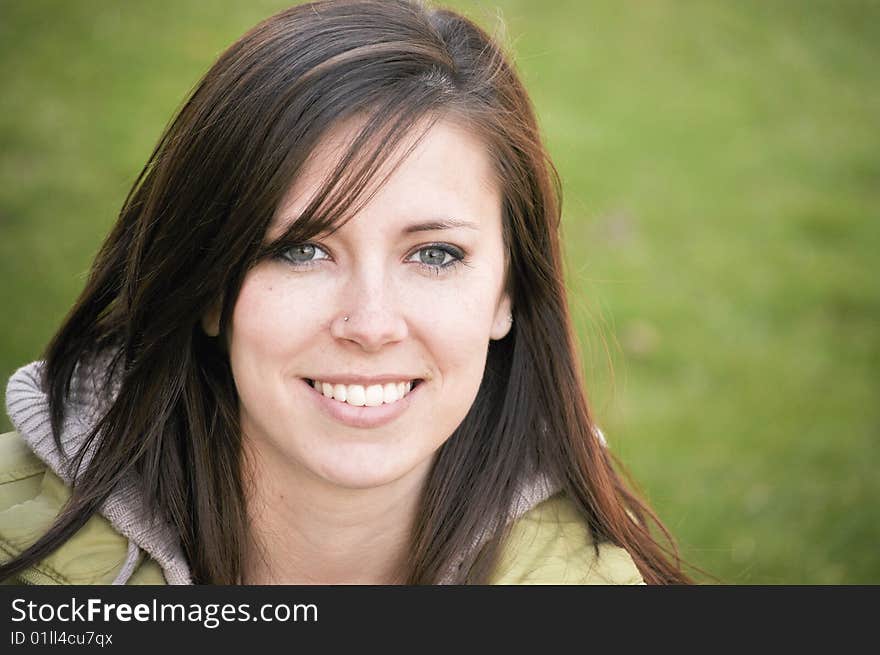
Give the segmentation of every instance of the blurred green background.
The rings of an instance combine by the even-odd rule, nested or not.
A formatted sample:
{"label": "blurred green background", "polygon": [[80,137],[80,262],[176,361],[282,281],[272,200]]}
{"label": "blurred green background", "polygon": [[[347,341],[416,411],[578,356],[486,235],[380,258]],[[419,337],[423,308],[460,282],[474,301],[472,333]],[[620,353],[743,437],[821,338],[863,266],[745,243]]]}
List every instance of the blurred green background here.
{"label": "blurred green background", "polygon": [[[502,15],[509,43],[532,95],[565,187],[564,234],[571,299],[595,416],[616,452],[676,537],[686,558],[728,583],[880,583],[880,274],[880,2],[503,1],[487,2],[449,2],[493,31]],[[0,380],[38,356],[84,283],[89,264],[167,120],[217,55],[250,26],[289,3],[273,1],[1,1],[0,10]]]}

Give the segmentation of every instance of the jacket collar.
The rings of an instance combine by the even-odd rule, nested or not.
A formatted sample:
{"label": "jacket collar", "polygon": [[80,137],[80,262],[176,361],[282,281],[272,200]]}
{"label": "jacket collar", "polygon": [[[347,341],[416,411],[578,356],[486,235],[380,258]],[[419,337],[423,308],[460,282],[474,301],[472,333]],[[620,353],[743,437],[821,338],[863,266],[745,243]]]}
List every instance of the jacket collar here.
{"label": "jacket collar", "polygon": [[[18,433],[36,455],[60,478],[69,486],[73,482],[70,473],[72,455],[78,451],[108,404],[99,390],[100,371],[105,371],[109,359],[98,358],[88,366],[78,365],[71,383],[71,390],[61,433],[62,452],[57,448],[51,429],[48,396],[42,385],[43,361],[35,362],[21,368],[12,375],[7,386],[7,412]],[[191,574],[177,536],[171,526],[160,517],[150,515],[143,501],[136,473],[132,472],[121,481],[99,510],[115,529],[129,540],[128,555],[116,583],[125,584],[136,566],[141,550],[145,551],[160,565],[169,584],[191,584]],[[91,447],[82,461],[86,465],[95,451]]]}

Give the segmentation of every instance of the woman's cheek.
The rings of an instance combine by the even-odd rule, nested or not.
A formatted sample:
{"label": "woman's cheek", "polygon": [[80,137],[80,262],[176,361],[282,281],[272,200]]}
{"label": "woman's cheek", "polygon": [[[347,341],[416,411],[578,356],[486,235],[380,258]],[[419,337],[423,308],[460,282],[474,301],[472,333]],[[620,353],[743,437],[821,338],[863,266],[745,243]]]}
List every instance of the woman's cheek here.
{"label": "woman's cheek", "polygon": [[417,341],[434,361],[435,365],[441,368],[451,365],[455,368],[461,365],[458,361],[468,351],[468,344],[479,338],[474,323],[474,316],[468,317],[469,312],[463,307],[461,297],[440,293],[426,294],[407,312],[410,339]]}
{"label": "woman's cheek", "polygon": [[283,352],[299,340],[299,332],[314,317],[315,307],[309,297],[317,297],[308,291],[307,285],[298,284],[270,270],[255,269],[249,273],[240,291],[233,315],[232,349],[246,355],[256,355],[261,353],[270,355]]}
{"label": "woman's cheek", "polygon": [[447,330],[454,331],[461,341],[478,344],[484,340],[488,341],[492,318],[497,300],[497,294],[491,280],[482,275],[473,275],[468,280],[450,293],[444,295],[444,305],[442,313],[447,323]]}
{"label": "woman's cheek", "polygon": [[494,304],[490,290],[472,286],[457,289],[455,293],[435,293],[418,314],[422,323],[416,334],[422,335],[439,368],[448,374],[457,376],[467,371],[466,376],[475,375],[481,377],[488,345]]}

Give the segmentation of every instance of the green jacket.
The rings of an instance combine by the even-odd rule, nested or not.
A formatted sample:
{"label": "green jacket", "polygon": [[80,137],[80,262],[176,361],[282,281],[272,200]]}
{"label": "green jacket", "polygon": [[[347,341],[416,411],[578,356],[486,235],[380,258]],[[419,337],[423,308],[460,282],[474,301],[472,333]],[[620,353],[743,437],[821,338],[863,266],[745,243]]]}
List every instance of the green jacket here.
{"label": "green jacket", "polygon": [[[514,522],[491,580],[492,584],[642,584],[642,579],[626,550],[609,544],[600,544],[598,559],[590,542],[588,531],[571,503],[560,494],[556,494],[528,511]],[[32,453],[16,432],[0,435],[0,561],[5,562],[20,553],[46,531],[70,494],[68,487]],[[67,542],[39,563],[3,582],[7,584],[111,584],[116,579],[128,553],[128,539],[116,531],[105,516],[95,515]],[[163,570],[157,562],[142,552],[127,584],[166,584]]]}
{"label": "green jacket", "polygon": [[[135,484],[122,485],[76,534],[46,558],[2,583],[18,584],[189,584],[189,568],[179,547],[179,540],[167,523],[144,519],[141,500]],[[626,550],[609,543],[599,544],[598,557],[586,525],[570,500],[544,482],[525,486],[509,516],[510,530],[490,581],[494,584],[643,584],[642,578]],[[47,531],[70,495],[56,447],[48,429],[48,412],[45,395],[40,387],[39,362],[18,370],[7,387],[7,409],[18,431],[0,434],[0,563],[14,558]],[[76,405],[71,406],[71,421],[66,420],[62,438],[67,452],[74,452],[78,442],[87,431],[89,416],[94,416],[95,400],[88,395],[96,385],[74,382]]]}

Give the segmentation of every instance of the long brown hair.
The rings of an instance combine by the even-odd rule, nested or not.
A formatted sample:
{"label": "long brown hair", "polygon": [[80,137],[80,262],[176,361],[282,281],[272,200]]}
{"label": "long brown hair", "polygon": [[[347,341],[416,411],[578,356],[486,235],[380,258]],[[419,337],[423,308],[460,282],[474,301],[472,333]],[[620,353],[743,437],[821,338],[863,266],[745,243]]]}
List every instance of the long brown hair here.
{"label": "long brown hair", "polygon": [[[104,353],[114,353],[106,375],[108,407],[71,464],[76,480],[70,500],[49,531],[18,558],[0,568],[1,579],[41,559],[67,540],[93,515],[123,477],[136,471],[145,500],[177,530],[196,583],[232,584],[239,579],[247,527],[237,395],[225,351],[200,328],[201,317],[220,302],[220,329],[225,332],[245,273],[266,254],[265,233],[278,204],[310,152],[331,127],[348,118],[363,117],[361,130],[323,189],[282,239],[293,243],[339,227],[375,192],[373,181],[388,152],[425,117],[450,116],[479,134],[491,153],[504,200],[504,237],[515,322],[505,339],[491,342],[483,381],[470,412],[441,449],[427,480],[413,536],[407,581],[414,584],[437,583],[486,526],[488,517],[504,517],[522,483],[537,471],[558,482],[582,514],[596,543],[608,540],[628,550],[647,583],[687,583],[672,538],[649,507],[624,483],[591,421],[562,275],[560,181],[543,145],[530,100],[506,54],[488,34],[458,13],[409,0],[325,0],[285,10],[254,27],[221,55],[168,126],[125,201],[118,220],[95,260],[86,288],[46,350],[44,371],[57,447],[76,365]],[[454,582],[486,582],[505,534],[504,520],[491,521],[492,537],[453,574]]]}

